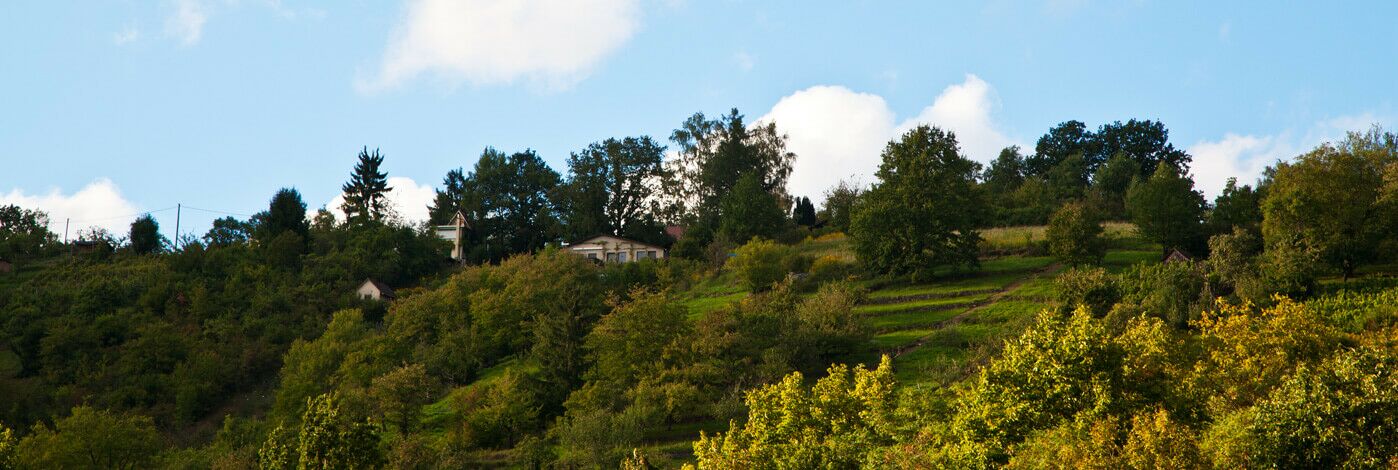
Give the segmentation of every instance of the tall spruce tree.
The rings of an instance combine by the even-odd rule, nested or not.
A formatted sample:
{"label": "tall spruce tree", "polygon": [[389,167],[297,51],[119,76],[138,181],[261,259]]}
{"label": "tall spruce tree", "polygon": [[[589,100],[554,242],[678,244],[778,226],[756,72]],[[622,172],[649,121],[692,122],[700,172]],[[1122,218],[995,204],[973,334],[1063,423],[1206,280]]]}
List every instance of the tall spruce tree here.
{"label": "tall spruce tree", "polygon": [[387,185],[387,174],[379,171],[384,158],[376,148],[371,154],[365,146],[358,156],[358,161],[351,175],[350,180],[343,185],[344,201],[342,208],[351,223],[380,222],[387,212],[386,194],[393,189]]}

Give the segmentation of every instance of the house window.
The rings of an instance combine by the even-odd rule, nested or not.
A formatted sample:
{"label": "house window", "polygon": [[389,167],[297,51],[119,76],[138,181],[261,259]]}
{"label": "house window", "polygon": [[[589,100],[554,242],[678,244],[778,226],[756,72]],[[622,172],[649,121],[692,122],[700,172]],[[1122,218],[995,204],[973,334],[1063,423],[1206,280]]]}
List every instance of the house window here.
{"label": "house window", "polygon": [[596,253],[587,253],[587,258],[596,260],[598,257]]}
{"label": "house window", "polygon": [[613,262],[617,261],[617,257],[618,253],[606,253],[606,260],[609,262]]}
{"label": "house window", "polygon": [[637,251],[636,254],[635,259],[639,261],[640,260],[645,259],[649,256],[647,256],[647,252],[643,251]]}
{"label": "house window", "polygon": [[627,260],[627,253],[623,252],[617,254],[617,261],[620,262],[626,262]]}
{"label": "house window", "polygon": [[647,256],[652,259],[658,258],[657,257],[657,252],[653,250],[647,252]]}

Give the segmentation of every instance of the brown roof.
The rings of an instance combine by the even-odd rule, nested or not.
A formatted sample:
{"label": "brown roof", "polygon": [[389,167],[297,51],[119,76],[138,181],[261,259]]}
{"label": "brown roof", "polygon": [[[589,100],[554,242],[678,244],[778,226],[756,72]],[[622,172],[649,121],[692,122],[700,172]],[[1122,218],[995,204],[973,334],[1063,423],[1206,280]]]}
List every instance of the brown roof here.
{"label": "brown roof", "polygon": [[676,225],[667,225],[664,230],[666,234],[676,240],[680,239],[682,237],[686,230],[684,226]]}

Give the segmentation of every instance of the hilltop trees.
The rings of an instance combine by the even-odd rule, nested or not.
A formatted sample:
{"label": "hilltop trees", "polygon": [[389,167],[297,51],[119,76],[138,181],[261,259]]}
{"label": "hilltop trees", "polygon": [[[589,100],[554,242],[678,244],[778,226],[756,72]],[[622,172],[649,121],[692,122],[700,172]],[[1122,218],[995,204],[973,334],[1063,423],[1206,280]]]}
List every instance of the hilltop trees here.
{"label": "hilltop trees", "polygon": [[567,237],[573,239],[599,234],[617,235],[654,242],[663,235],[650,210],[650,205],[664,172],[662,161],[665,148],[647,136],[619,139],[611,138],[574,153],[569,157],[567,181],[559,186],[557,201]]}
{"label": "hilltop trees", "polygon": [[159,225],[150,214],[146,214],[134,220],[131,225],[129,235],[129,249],[136,254],[150,254],[159,252],[163,250],[165,239],[159,232]]}
{"label": "hilltop trees", "polygon": [[310,225],[306,213],[306,205],[298,191],[293,188],[281,188],[270,201],[267,210],[255,214],[251,220],[254,227],[254,238],[264,243],[270,242],[274,238],[284,233],[289,232],[299,237],[304,241],[309,240]]}
{"label": "hilltop trees", "polygon": [[852,223],[855,248],[862,262],[877,271],[899,274],[929,274],[937,267],[978,267],[977,254],[980,237],[976,229],[983,220],[983,198],[975,183],[978,165],[961,155],[955,136],[938,128],[923,125],[911,130],[888,144],[882,154],[882,162],[876,174],[880,181],[862,199],[855,212]]}
{"label": "hilltop trees", "polygon": [[1126,208],[1137,228],[1144,237],[1162,245],[1163,250],[1175,248],[1199,251],[1204,240],[1202,229],[1205,206],[1202,194],[1194,190],[1192,179],[1177,167],[1168,164],[1159,166],[1150,178],[1134,182],[1126,193]]}
{"label": "hilltop trees", "polygon": [[378,222],[384,217],[388,209],[386,198],[387,193],[393,189],[387,185],[387,175],[379,170],[384,158],[377,149],[370,153],[365,146],[358,156],[358,160],[349,180],[342,187],[344,198],[342,209],[351,223]]}
{"label": "hilltop trees", "polygon": [[28,210],[15,205],[0,206],[0,259],[17,262],[42,255],[45,250],[57,242],[55,235],[47,229],[48,217],[43,211]]}
{"label": "hilltop trees", "polygon": [[460,211],[470,223],[468,260],[477,261],[499,261],[511,254],[529,252],[541,248],[559,233],[557,207],[552,197],[560,183],[560,175],[553,170],[532,150],[507,154],[493,148],[485,148],[469,175],[464,175],[460,169],[448,172],[442,189],[438,190],[433,204],[429,209],[431,221],[438,224],[444,223]]}
{"label": "hilltop trees", "polygon": [[851,221],[855,206],[865,191],[863,187],[857,183],[841,180],[837,185],[825,191],[825,200],[822,207],[821,214],[831,227],[842,232],[849,232]]}
{"label": "hilltop trees", "polygon": [[[1398,136],[1375,127],[1366,133],[1350,133],[1346,139],[1337,144],[1325,144],[1289,163],[1278,163],[1263,206],[1264,215],[1263,234],[1269,247],[1282,243],[1298,243],[1318,250],[1325,262],[1337,270],[1347,279],[1361,265],[1369,261],[1381,240],[1391,236],[1396,218],[1393,179],[1398,171]],[[1385,190],[1385,176],[1391,178]]]}

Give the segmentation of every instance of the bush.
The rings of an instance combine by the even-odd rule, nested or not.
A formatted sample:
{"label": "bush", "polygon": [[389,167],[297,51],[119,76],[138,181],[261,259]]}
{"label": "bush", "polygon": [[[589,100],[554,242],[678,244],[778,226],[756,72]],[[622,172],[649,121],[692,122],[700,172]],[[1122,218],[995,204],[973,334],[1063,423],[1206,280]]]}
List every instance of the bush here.
{"label": "bush", "polygon": [[834,255],[827,255],[816,259],[812,262],[807,276],[801,281],[804,288],[813,289],[829,282],[843,280],[853,276],[857,268],[853,263],[847,262]]}
{"label": "bush", "polygon": [[1072,202],[1065,205],[1052,216],[1046,231],[1050,254],[1062,262],[1071,266],[1100,264],[1106,252],[1106,245],[1102,236],[1103,230],[1100,217],[1095,209],[1082,202]]}
{"label": "bush", "polygon": [[1071,310],[1079,306],[1087,307],[1096,317],[1104,316],[1119,301],[1121,296],[1115,278],[1102,268],[1071,268],[1061,273],[1055,280],[1059,301],[1066,309]]}
{"label": "bush", "polygon": [[733,270],[749,291],[756,292],[770,290],[773,284],[783,280],[789,273],[803,271],[806,266],[805,258],[798,254],[794,248],[767,240],[755,238],[735,251],[736,256],[728,261],[728,268]]}
{"label": "bush", "polygon": [[1190,263],[1166,263],[1153,265],[1138,264],[1120,275],[1118,285],[1123,299],[1111,313],[1115,323],[1122,323],[1125,319],[1142,314],[1158,317],[1181,329],[1187,327],[1190,321],[1198,319],[1201,312],[1212,305],[1214,298],[1208,287],[1203,270],[1197,265]]}

